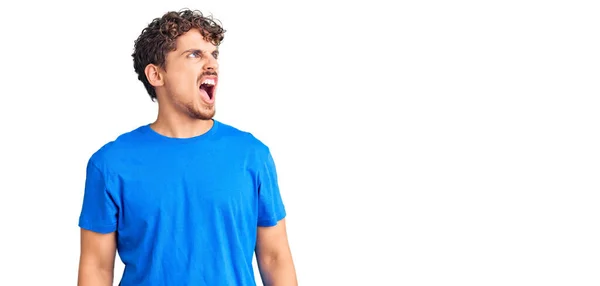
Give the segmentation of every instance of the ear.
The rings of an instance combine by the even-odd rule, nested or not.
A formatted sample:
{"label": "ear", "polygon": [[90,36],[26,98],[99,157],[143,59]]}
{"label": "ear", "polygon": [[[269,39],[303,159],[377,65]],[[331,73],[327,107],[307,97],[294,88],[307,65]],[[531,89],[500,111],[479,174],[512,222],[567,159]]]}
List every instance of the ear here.
{"label": "ear", "polygon": [[161,73],[160,72],[160,67],[157,66],[153,64],[148,64],[144,70],[146,77],[151,85],[155,87],[161,86],[164,85],[164,79]]}

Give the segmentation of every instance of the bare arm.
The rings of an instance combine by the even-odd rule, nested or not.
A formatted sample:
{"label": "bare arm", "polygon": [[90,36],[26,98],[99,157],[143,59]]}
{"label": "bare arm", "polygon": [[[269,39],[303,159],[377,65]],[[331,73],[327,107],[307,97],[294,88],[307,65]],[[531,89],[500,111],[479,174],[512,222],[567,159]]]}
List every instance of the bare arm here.
{"label": "bare arm", "polygon": [[78,286],[109,286],[113,285],[114,271],[114,266],[116,254],[116,236],[114,232],[109,234],[102,234],[83,229],[81,229],[81,250],[78,277]]}
{"label": "bare arm", "polygon": [[295,268],[292,258],[291,252],[288,241],[285,219],[281,219],[276,226],[270,227],[259,227],[257,237],[256,254],[258,266],[264,286],[298,286]]}

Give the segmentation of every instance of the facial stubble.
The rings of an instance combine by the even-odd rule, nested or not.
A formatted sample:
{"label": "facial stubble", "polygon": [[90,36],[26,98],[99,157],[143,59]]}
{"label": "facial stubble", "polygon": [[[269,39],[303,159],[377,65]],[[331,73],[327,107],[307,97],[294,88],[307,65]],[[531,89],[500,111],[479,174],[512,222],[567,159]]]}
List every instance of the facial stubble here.
{"label": "facial stubble", "polygon": [[195,108],[193,104],[189,103],[184,106],[189,116],[195,119],[204,120],[209,120],[213,118],[215,114],[216,113],[214,104],[213,104],[209,106],[202,106],[199,108]]}

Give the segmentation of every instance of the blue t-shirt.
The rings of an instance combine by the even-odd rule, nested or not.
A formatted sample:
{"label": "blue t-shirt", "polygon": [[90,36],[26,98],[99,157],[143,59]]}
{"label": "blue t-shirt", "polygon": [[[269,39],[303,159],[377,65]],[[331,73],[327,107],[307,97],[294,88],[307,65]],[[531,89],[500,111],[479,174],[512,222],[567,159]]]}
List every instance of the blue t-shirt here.
{"label": "blue t-shirt", "polygon": [[258,226],[273,226],[286,215],[279,189],[274,162],[268,147],[251,134],[214,120],[213,127],[205,134],[188,139],[172,138],[161,135],[146,125],[121,135],[115,140],[105,145],[92,155],[88,163],[85,190],[79,224],[81,228],[101,233],[117,232],[117,244],[118,254],[125,266],[120,285],[165,285],[169,286],[200,285],[214,286],[225,285],[256,285],[252,262]]}

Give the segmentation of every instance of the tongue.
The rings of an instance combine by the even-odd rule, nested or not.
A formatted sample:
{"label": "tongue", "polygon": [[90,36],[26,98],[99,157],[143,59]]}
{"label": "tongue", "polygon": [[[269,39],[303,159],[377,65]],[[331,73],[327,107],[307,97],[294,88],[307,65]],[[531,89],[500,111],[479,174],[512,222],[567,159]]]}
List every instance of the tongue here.
{"label": "tongue", "polygon": [[206,102],[210,102],[212,101],[207,92],[207,91],[202,88],[200,88],[200,92],[202,99],[206,101]]}

